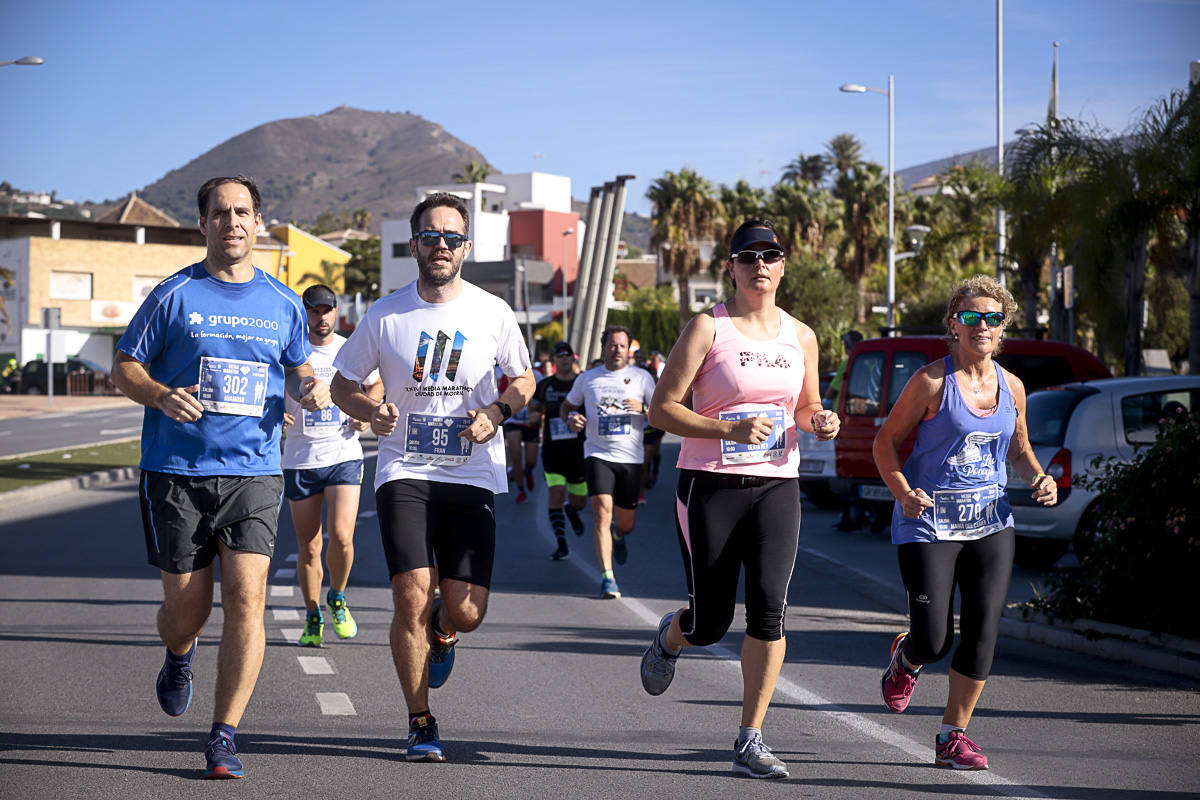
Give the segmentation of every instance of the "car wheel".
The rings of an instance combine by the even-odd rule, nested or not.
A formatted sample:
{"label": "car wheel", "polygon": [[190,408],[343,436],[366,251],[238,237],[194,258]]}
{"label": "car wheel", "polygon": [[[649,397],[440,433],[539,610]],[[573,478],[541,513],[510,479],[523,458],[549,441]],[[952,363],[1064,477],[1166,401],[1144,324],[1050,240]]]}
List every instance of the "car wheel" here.
{"label": "car wheel", "polygon": [[1082,561],[1093,552],[1097,538],[1101,531],[1101,519],[1099,502],[1093,502],[1085,511],[1081,518],[1073,537],[1073,544],[1074,552],[1078,560]]}
{"label": "car wheel", "polygon": [[1018,565],[1029,570],[1045,570],[1065,555],[1071,545],[1071,540],[1050,539],[1020,536],[1016,536],[1014,561]]}

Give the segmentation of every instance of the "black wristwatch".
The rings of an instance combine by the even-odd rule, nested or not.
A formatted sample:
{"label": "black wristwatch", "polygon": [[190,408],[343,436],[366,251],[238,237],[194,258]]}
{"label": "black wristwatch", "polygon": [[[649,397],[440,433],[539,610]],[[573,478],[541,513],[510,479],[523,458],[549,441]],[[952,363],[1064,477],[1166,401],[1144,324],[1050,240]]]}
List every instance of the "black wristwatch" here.
{"label": "black wristwatch", "polygon": [[506,403],[500,400],[496,400],[491,405],[497,406],[500,410],[502,414],[502,422],[507,421],[512,415],[511,407]]}

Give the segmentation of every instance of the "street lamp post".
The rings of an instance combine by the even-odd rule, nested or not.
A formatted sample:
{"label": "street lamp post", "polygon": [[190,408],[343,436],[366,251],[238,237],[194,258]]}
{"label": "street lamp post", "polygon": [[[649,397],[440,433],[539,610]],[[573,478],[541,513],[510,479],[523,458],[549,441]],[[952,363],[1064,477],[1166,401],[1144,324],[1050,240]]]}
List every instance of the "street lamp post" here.
{"label": "street lamp post", "polygon": [[567,256],[568,236],[574,233],[575,228],[567,228],[562,233],[562,296],[563,304],[562,327],[562,341],[568,341],[568,290],[567,267]]}
{"label": "street lamp post", "polygon": [[40,65],[44,63],[44,58],[33,56],[27,56],[14,60],[0,61],[0,67],[11,65],[20,65],[29,66]]}
{"label": "street lamp post", "polygon": [[894,336],[895,318],[895,257],[894,234],[894,75],[889,75],[887,90],[855,84],[844,84],[839,91],[855,93],[873,92],[886,95],[888,99],[888,209],[887,320],[888,336]]}

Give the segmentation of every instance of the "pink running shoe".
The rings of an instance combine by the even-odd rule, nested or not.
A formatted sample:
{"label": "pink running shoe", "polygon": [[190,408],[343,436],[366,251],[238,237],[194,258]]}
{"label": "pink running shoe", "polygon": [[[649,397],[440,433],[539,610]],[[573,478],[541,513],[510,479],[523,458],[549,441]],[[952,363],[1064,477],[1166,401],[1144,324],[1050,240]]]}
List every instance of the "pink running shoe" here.
{"label": "pink running shoe", "polygon": [[976,744],[967,737],[963,731],[955,730],[950,732],[947,742],[943,744],[935,736],[935,766],[960,770],[985,770],[989,768],[987,758]]}
{"label": "pink running shoe", "polygon": [[905,632],[896,636],[891,646],[891,660],[882,677],[881,684],[882,697],[886,707],[894,713],[902,713],[907,707],[919,676],[919,669],[917,674],[910,673],[904,666],[902,656],[902,645],[909,633]]}
{"label": "pink running shoe", "polygon": [[527,496],[526,492],[524,488],[520,488],[515,498],[515,503],[519,504],[523,503],[527,500]]}

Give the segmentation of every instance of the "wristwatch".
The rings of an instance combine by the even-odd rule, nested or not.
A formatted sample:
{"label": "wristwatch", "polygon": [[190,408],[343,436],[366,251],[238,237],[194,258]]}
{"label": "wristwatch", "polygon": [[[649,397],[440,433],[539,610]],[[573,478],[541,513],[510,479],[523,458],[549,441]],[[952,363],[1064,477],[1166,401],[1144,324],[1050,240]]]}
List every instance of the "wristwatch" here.
{"label": "wristwatch", "polygon": [[497,400],[490,404],[498,407],[502,414],[502,422],[507,421],[512,415],[511,407],[506,403],[500,400]]}

